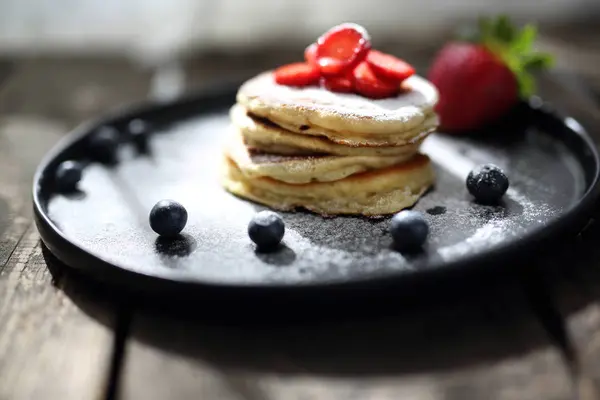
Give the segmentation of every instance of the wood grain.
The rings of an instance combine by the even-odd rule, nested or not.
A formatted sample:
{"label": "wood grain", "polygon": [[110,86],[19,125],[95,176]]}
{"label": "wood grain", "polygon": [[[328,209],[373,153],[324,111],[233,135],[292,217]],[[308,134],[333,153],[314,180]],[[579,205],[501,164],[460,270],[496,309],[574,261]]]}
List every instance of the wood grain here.
{"label": "wood grain", "polygon": [[235,399],[371,399],[375,400],[406,398],[418,400],[501,399],[568,399],[572,392],[572,385],[559,351],[552,345],[532,314],[517,285],[502,286],[484,294],[445,302],[441,305],[402,311],[394,317],[293,326],[219,326],[144,313],[137,314],[133,321],[122,375],[121,394],[123,399],[162,399],[174,392],[182,399],[204,398]]}
{"label": "wood grain", "polygon": [[125,60],[117,59],[37,58],[32,60],[24,59],[13,65],[11,76],[0,88],[0,115],[27,116],[49,119],[62,122],[70,129],[85,120],[95,118],[109,110],[121,107],[144,98],[149,90],[150,71],[138,69]]}
{"label": "wood grain", "polygon": [[0,375],[0,399],[98,399],[103,392],[110,360],[113,338],[110,325],[106,326],[84,312],[73,299],[65,294],[65,287],[70,284],[69,279],[61,278],[53,285],[51,275],[42,256],[37,233],[34,227],[30,226],[0,274]]}
{"label": "wood grain", "polygon": [[[557,286],[557,299],[561,311],[565,318],[570,340],[575,351],[575,379],[582,400],[593,400],[600,399],[600,252],[597,244],[600,239],[600,224],[594,220],[581,235],[576,243],[569,248],[565,249],[561,260],[564,265],[570,266],[559,271],[560,282]],[[576,254],[578,262],[573,265],[568,262]]]}
{"label": "wood grain", "polygon": [[[85,307],[86,301],[72,284],[68,274],[51,274],[42,255],[37,232],[32,222],[31,203],[31,180],[35,167],[43,155],[66,131],[65,123],[57,118],[15,112],[1,114],[0,123],[0,234],[0,400],[50,399],[96,399],[103,396],[112,354],[114,309],[109,305],[92,312],[95,307]],[[23,92],[9,80],[0,90],[0,104],[9,104]]]}

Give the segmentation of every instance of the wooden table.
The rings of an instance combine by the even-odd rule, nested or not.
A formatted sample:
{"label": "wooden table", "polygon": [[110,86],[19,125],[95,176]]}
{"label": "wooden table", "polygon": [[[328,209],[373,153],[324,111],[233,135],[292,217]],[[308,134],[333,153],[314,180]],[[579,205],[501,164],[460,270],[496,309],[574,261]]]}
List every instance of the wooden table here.
{"label": "wooden table", "polygon": [[[86,280],[57,263],[43,251],[31,216],[30,185],[33,171],[45,151],[76,124],[116,106],[145,98],[152,85],[152,75],[121,60],[47,59],[0,60],[0,400],[47,399],[203,399],[244,400],[374,399],[457,400],[480,399],[600,399],[600,255],[595,247],[600,239],[600,224],[593,224],[562,251],[562,258],[552,261],[566,266],[534,284],[520,278],[487,288],[483,292],[459,295],[441,304],[429,304],[385,317],[283,327],[247,326],[224,326],[155,313]],[[543,42],[561,53],[558,69],[580,72],[599,89],[600,75],[588,63],[599,58],[585,46],[585,33],[565,47],[562,34]],[[225,70],[246,74],[269,66],[259,56],[241,61],[227,58],[209,62],[191,62],[185,67],[190,88]],[[600,111],[588,103],[577,111],[595,119]]]}

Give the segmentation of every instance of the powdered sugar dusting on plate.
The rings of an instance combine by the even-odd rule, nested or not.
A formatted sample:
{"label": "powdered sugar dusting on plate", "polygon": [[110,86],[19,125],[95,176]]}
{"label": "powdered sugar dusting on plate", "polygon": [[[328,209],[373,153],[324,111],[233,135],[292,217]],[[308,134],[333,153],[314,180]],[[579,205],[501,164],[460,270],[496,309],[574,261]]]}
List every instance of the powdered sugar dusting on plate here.
{"label": "powdered sugar dusting on plate", "polygon": [[[202,115],[175,121],[151,137],[152,156],[137,156],[131,145],[124,145],[116,168],[107,168],[95,163],[88,167],[80,184],[83,197],[53,196],[48,205],[49,214],[67,237],[91,253],[129,270],[175,280],[241,285],[264,284],[283,285],[320,284],[324,282],[357,281],[377,275],[396,277],[428,268],[444,268],[448,262],[464,260],[474,254],[484,253],[501,245],[521,240],[535,229],[557,218],[579,198],[585,185],[581,165],[561,142],[541,132],[529,131],[504,143],[491,143],[475,138],[462,138],[435,134],[424,142],[423,150],[431,156],[437,175],[436,186],[418,202],[415,209],[423,212],[431,231],[425,251],[413,257],[393,250],[387,218],[375,220],[358,217],[340,217],[326,218],[306,212],[282,213],[286,224],[285,247],[272,254],[257,254],[247,235],[247,224],[252,215],[263,207],[228,194],[221,187],[219,166],[222,161],[223,132],[229,128],[229,118],[225,112],[213,115]],[[173,198],[185,205],[190,216],[184,232],[189,253],[170,255],[161,251],[162,245],[148,225],[148,212],[161,198]],[[500,206],[477,205],[466,190],[465,178],[474,165],[488,162],[497,164],[507,172],[511,185]]]}
{"label": "powdered sugar dusting on plate", "polygon": [[[503,202],[510,202],[520,207],[519,215],[509,216],[503,215],[501,206],[488,206],[490,210],[490,219],[482,226],[478,228],[462,241],[448,246],[440,247],[437,251],[441,258],[448,261],[472,252],[492,247],[508,239],[522,234],[522,226],[527,225],[532,227],[546,224],[550,216],[554,216],[558,211],[551,206],[534,202],[518,188],[510,187],[504,197]],[[471,170],[479,164],[472,157],[457,151],[455,145],[456,139],[450,137],[437,135],[426,141],[422,149],[442,168],[459,178],[464,180]],[[527,176],[527,171],[514,170],[508,175],[513,187],[516,182],[532,179]],[[507,158],[498,151],[497,158],[500,164],[505,163]],[[467,219],[473,216],[468,215],[461,216]],[[487,158],[488,163],[494,161]],[[565,149],[554,149],[560,151]],[[455,220],[460,222],[461,218]]]}

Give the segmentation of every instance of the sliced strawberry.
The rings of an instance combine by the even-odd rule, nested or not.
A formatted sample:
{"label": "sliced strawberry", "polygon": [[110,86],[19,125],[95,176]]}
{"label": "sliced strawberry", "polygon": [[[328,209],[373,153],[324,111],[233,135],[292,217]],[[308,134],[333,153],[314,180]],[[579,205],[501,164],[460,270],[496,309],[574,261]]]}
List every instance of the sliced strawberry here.
{"label": "sliced strawberry", "polygon": [[317,66],[306,63],[294,63],[280,67],[274,71],[275,82],[282,85],[293,86],[307,86],[319,83],[320,74]]}
{"label": "sliced strawberry", "polygon": [[305,50],[304,54],[305,60],[308,63],[312,65],[317,65],[316,55],[317,51],[317,44],[315,43],[310,44]]}
{"label": "sliced strawberry", "polygon": [[371,50],[368,54],[366,59],[374,73],[383,78],[400,83],[404,80],[415,74],[415,69],[411,65],[396,57],[376,50]]}
{"label": "sliced strawberry", "polygon": [[323,76],[337,76],[342,75],[348,72],[348,71],[352,71],[353,65],[347,63],[333,58],[323,58],[318,60],[318,64],[320,72]]}
{"label": "sliced strawberry", "polygon": [[400,90],[400,83],[384,79],[376,75],[370,66],[368,62],[365,61],[361,63],[354,69],[355,89],[358,93],[366,97],[376,99],[392,97],[398,94]]}
{"label": "sliced strawberry", "polygon": [[330,76],[335,75],[339,75],[351,69],[364,59],[371,47],[370,37],[364,28],[355,24],[341,24],[328,31],[317,40],[317,45],[316,58],[322,74]]}
{"label": "sliced strawberry", "polygon": [[353,74],[347,74],[340,76],[330,76],[321,78],[321,85],[327,89],[333,92],[350,93],[354,91],[354,79]]}

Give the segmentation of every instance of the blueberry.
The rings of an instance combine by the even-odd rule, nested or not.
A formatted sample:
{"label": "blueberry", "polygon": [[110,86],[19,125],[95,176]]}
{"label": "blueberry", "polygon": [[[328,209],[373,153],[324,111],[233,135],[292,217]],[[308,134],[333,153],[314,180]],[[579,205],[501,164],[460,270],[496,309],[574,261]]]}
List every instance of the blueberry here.
{"label": "blueberry", "polygon": [[116,153],[119,143],[119,132],[113,127],[106,126],[98,129],[92,136],[89,143],[90,150],[94,158],[98,161],[105,163],[113,163],[116,159]]}
{"label": "blueberry", "polygon": [[414,211],[406,210],[398,213],[392,217],[390,224],[390,232],[394,241],[395,247],[400,250],[416,250],[422,247],[426,240],[429,232],[428,223],[420,212]]}
{"label": "blueberry", "polygon": [[248,234],[250,238],[257,246],[261,250],[267,250],[275,248],[281,241],[285,232],[285,225],[281,217],[277,213],[270,211],[261,211],[253,216],[248,226]]}
{"label": "blueberry", "polygon": [[149,124],[145,121],[141,119],[133,119],[128,125],[128,131],[131,137],[134,144],[140,152],[145,153],[148,149],[148,135],[151,129]]}
{"label": "blueberry", "polygon": [[509,186],[509,181],[502,169],[492,164],[485,164],[477,167],[470,172],[467,178],[466,183],[468,191],[475,197],[476,201],[485,204],[489,204],[496,203],[506,192]]}
{"label": "blueberry", "polygon": [[69,191],[74,191],[82,177],[83,168],[82,164],[76,161],[63,161],[57,168],[55,174],[55,181],[58,188],[62,191],[68,192]]}
{"label": "blueberry", "polygon": [[171,200],[161,200],[153,207],[150,213],[149,220],[151,228],[157,233],[162,236],[175,236],[183,230],[187,222],[188,216],[186,209],[178,202]]}
{"label": "blueberry", "polygon": [[130,121],[128,125],[128,129],[129,133],[133,136],[143,135],[149,132],[150,128],[148,123],[145,121],[141,119],[134,119]]}

